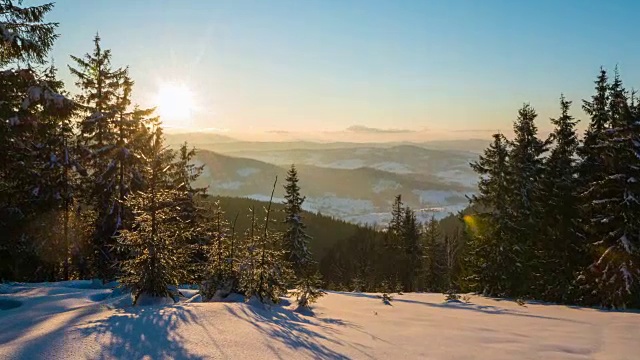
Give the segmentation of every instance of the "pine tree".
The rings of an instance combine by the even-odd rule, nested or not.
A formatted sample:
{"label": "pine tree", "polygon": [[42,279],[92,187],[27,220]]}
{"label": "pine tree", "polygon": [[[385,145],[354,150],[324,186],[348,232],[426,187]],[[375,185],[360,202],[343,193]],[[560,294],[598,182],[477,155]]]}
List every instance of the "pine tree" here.
{"label": "pine tree", "polygon": [[296,287],[293,293],[296,299],[298,306],[302,308],[309,307],[313,303],[317,301],[321,296],[325,295],[325,292],[321,289],[322,285],[322,282],[320,274],[316,272],[317,273],[307,274],[297,280]]}
{"label": "pine tree", "polygon": [[509,213],[509,201],[508,197],[509,187],[509,143],[503,135],[498,133],[493,135],[493,142],[484,152],[478,161],[471,163],[471,167],[480,177],[478,184],[478,194],[473,196],[471,201],[476,213],[465,217],[465,221],[472,234],[472,239],[467,260],[467,266],[471,274],[468,280],[471,290],[490,295],[503,295],[507,290],[507,275],[513,263],[507,236],[510,226],[508,219]]}
{"label": "pine tree", "polygon": [[310,238],[306,233],[305,229],[306,227],[302,220],[302,205],[305,199],[300,193],[299,181],[296,167],[292,165],[287,174],[285,188],[285,199],[284,208],[286,229],[283,238],[283,247],[285,254],[285,259],[290,262],[295,275],[299,279],[303,278],[308,271],[309,267],[313,266],[313,260],[308,245]]}
{"label": "pine tree", "polygon": [[608,110],[609,122],[594,147],[599,153],[602,166],[600,179],[591,183],[584,196],[588,200],[586,213],[591,215],[587,227],[587,233],[596,259],[585,274],[591,295],[596,302],[607,307],[624,308],[630,306],[638,306],[638,293],[640,289],[640,217],[640,146],[640,123],[637,114],[627,100],[626,94],[616,70],[616,76],[608,91],[609,99]]}
{"label": "pine tree", "polygon": [[132,290],[135,305],[142,293],[153,297],[169,297],[176,299],[177,295],[176,290],[180,280],[185,277],[184,271],[187,253],[184,248],[183,244],[190,231],[190,224],[174,221],[180,212],[180,190],[170,187],[170,178],[167,173],[169,166],[167,160],[172,158],[163,144],[161,128],[155,129],[152,147],[152,154],[144,169],[149,179],[146,190],[131,194],[126,197],[126,204],[133,212],[135,219],[132,230],[122,230],[117,237],[119,247],[129,253],[130,257],[121,262],[122,275],[119,280],[121,284]]}
{"label": "pine tree", "polygon": [[538,276],[536,295],[548,301],[567,301],[571,293],[570,289],[577,273],[584,264],[585,255],[581,240],[578,236],[579,206],[579,200],[576,189],[579,185],[577,174],[576,152],[579,142],[575,131],[576,121],[569,113],[571,102],[561,96],[560,100],[561,116],[551,121],[555,128],[551,136],[554,146],[545,162],[543,179],[540,184],[543,207],[542,224],[544,224],[538,244],[538,258],[536,275]]}

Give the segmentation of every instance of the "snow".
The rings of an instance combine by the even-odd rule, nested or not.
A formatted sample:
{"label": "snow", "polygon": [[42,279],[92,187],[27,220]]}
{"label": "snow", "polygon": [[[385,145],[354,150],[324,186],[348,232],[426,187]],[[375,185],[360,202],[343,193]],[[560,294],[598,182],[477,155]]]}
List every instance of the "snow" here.
{"label": "snow", "polygon": [[299,312],[286,300],[283,306],[268,306],[253,302],[195,302],[149,306],[112,306],[111,289],[91,289],[91,282],[85,282],[87,286],[71,287],[66,284],[17,284],[0,286],[0,304],[21,303],[16,307],[0,310],[0,359],[218,359],[526,359],[635,359],[640,349],[637,336],[640,326],[640,314],[632,312],[611,312],[594,309],[532,303],[521,306],[512,301],[490,299],[472,295],[469,302],[445,302],[443,294],[394,294],[391,305],[384,305],[377,294],[328,292],[310,311]]}
{"label": "snow", "polygon": [[242,168],[237,170],[237,174],[242,177],[247,177],[260,172],[261,170],[257,168],[253,168],[249,167],[250,168]]}
{"label": "snow", "polygon": [[383,179],[379,179],[374,185],[372,189],[373,193],[379,193],[383,192],[387,190],[395,190],[400,188],[401,184],[395,181],[391,180]]}
{"label": "snow", "polygon": [[[464,199],[465,197],[465,193],[455,191],[433,190],[414,190],[413,193],[419,196],[421,204],[436,205],[445,205],[449,204],[460,203],[460,199]],[[464,200],[462,202],[467,206],[468,202]]]}
{"label": "snow", "polygon": [[402,163],[394,162],[382,162],[371,165],[372,168],[384,171],[400,174],[409,174],[414,172],[410,169],[408,165]]}
{"label": "snow", "polygon": [[360,159],[343,159],[345,160],[340,160],[329,163],[323,163],[318,165],[322,167],[340,169],[354,169],[361,168],[366,166],[366,162]]}
{"label": "snow", "polygon": [[243,185],[243,183],[239,181],[230,181],[226,182],[213,182],[210,184],[212,188],[226,190],[236,190],[240,189]]}
{"label": "snow", "polygon": [[467,168],[463,169],[454,169],[437,172],[435,175],[442,180],[445,181],[459,184],[467,187],[474,188],[476,187],[479,179],[479,176],[471,171]]}

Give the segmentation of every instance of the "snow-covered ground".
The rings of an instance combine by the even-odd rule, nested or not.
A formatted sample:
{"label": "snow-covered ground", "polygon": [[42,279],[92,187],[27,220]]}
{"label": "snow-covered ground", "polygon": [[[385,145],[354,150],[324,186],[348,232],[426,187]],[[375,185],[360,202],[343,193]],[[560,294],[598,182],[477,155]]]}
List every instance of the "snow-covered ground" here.
{"label": "snow-covered ground", "polygon": [[[384,305],[375,294],[330,292],[315,305],[312,313],[299,313],[286,306],[265,307],[259,304],[182,302],[175,305],[131,307],[126,295],[112,296],[111,289],[92,289],[91,282],[0,285],[0,359],[298,359],[599,359],[638,359],[640,352],[640,313],[612,312],[554,305],[530,304],[523,307],[511,302],[472,296],[469,303],[446,303],[442,294],[397,294],[391,305]],[[186,297],[193,295],[193,291],[185,292]]]}

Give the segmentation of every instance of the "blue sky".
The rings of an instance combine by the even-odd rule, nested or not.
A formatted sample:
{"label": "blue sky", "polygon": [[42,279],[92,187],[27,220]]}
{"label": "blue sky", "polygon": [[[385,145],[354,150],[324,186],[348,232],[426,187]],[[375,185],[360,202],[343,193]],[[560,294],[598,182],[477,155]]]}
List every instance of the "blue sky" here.
{"label": "blue sky", "polygon": [[[548,118],[555,115],[561,91],[574,102],[574,115],[585,118],[579,107],[580,99],[590,96],[593,82],[600,65],[611,68],[618,64],[627,86],[640,86],[640,32],[636,31],[640,2],[631,0],[589,1],[518,1],[508,0],[398,1],[346,0],[234,1],[59,0],[49,19],[60,22],[60,37],[52,54],[59,68],[69,63],[68,54],[81,55],[91,50],[93,35],[99,30],[104,46],[112,49],[114,65],[129,65],[136,84],[136,100],[144,105],[153,105],[154,95],[163,82],[180,82],[192,89],[199,109],[190,125],[196,128],[222,128],[237,132],[273,130],[306,131],[336,131],[355,124],[379,128],[435,129],[448,130],[467,136],[475,130],[508,130],[520,104],[530,101],[540,114],[539,128],[550,129]],[[69,85],[73,83],[65,68],[60,72]]]}

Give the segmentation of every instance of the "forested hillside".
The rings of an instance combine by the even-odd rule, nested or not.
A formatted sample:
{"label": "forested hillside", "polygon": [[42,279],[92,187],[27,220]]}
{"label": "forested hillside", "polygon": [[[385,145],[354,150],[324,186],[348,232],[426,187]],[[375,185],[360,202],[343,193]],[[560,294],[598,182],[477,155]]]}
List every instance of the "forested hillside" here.
{"label": "forested hillside", "polygon": [[[360,227],[354,224],[348,223],[344,221],[320,214],[304,211],[300,214],[307,228],[307,232],[310,237],[309,242],[309,248],[315,260],[320,261],[330,249],[338,243],[342,242],[352,237],[359,231]],[[225,212],[225,219],[230,223],[236,222],[236,231],[243,234],[251,225],[251,220],[247,215],[250,208],[262,209],[268,206],[268,202],[245,198],[228,197],[220,196],[208,196],[201,199],[201,206],[205,209],[213,207],[215,202],[219,201],[220,206]],[[285,219],[284,204],[278,203],[272,205],[273,210],[274,228],[283,228]]]}

